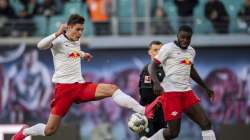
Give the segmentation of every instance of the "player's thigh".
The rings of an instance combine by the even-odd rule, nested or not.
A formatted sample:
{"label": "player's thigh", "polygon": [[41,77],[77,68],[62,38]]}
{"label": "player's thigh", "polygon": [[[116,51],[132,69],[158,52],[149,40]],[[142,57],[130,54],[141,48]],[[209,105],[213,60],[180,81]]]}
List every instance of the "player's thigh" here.
{"label": "player's thigh", "polygon": [[210,121],[207,116],[205,112],[201,106],[200,104],[195,104],[186,111],[186,115],[195,122],[203,129],[210,129],[211,125]]}
{"label": "player's thigh", "polygon": [[48,135],[50,135],[56,132],[60,125],[60,124],[62,117],[58,115],[50,114],[50,116],[49,116],[45,130],[45,134]]}
{"label": "player's thigh", "polygon": [[162,103],[162,107],[164,118],[165,121],[168,122],[173,120],[177,120],[181,118],[182,112],[181,94],[182,93],[164,93],[161,95]]}
{"label": "player's thigh", "polygon": [[100,83],[99,85],[98,83],[95,94],[96,99],[100,99],[112,96],[114,93],[118,88],[116,85],[112,84],[106,84]]}

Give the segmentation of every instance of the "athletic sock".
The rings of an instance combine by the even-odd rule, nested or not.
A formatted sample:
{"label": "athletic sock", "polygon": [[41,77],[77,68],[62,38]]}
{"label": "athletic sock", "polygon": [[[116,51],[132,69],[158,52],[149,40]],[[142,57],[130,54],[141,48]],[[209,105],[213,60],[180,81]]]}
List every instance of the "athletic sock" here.
{"label": "athletic sock", "polygon": [[125,107],[131,109],[136,112],[143,114],[144,114],[144,112],[145,108],[139,104],[136,100],[126,94],[119,89],[117,89],[114,93],[112,97],[112,98],[116,104],[117,103],[120,106]]}
{"label": "athletic sock", "polygon": [[206,131],[202,131],[202,134],[203,140],[216,140],[215,134],[213,130],[204,130]]}
{"label": "athletic sock", "polygon": [[34,136],[45,136],[45,131],[44,133],[46,126],[46,125],[42,123],[38,123],[40,124],[37,124],[31,127],[27,128],[26,127],[23,131],[23,134],[26,136],[31,136],[29,135]]}

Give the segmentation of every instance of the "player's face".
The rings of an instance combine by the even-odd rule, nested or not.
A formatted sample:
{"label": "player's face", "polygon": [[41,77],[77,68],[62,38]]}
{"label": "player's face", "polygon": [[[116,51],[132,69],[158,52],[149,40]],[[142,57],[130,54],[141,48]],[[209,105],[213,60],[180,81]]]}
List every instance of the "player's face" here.
{"label": "player's face", "polygon": [[190,44],[192,35],[190,35],[192,34],[184,31],[180,31],[177,36],[178,42],[181,48],[186,49]]}
{"label": "player's face", "polygon": [[159,45],[153,44],[150,48],[148,52],[149,56],[150,54],[151,59],[152,61],[155,56],[156,56],[160,49],[162,45]]}
{"label": "player's face", "polygon": [[69,34],[69,38],[74,41],[78,41],[80,38],[82,34],[83,30],[83,24],[72,24],[74,25],[69,25],[68,30]]}

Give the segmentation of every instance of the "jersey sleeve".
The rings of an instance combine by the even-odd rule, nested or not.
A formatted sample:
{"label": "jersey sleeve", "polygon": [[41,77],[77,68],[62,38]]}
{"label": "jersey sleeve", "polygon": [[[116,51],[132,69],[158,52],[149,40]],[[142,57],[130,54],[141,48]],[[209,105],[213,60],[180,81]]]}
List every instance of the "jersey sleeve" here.
{"label": "jersey sleeve", "polygon": [[63,45],[63,41],[59,38],[54,39],[51,43],[53,48],[56,47],[57,48],[59,46]]}
{"label": "jersey sleeve", "polygon": [[158,53],[154,58],[157,62],[163,63],[165,61],[169,54],[171,46],[168,44],[166,44],[162,46]]}
{"label": "jersey sleeve", "polygon": [[56,35],[54,34],[52,34],[44,38],[38,42],[37,47],[40,49],[48,49],[52,47],[53,45],[52,41],[53,42],[56,38]]}

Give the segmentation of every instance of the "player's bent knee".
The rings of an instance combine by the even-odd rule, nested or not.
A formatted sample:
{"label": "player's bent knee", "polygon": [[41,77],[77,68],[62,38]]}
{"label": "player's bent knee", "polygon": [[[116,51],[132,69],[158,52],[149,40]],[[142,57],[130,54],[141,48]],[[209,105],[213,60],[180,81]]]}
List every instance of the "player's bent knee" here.
{"label": "player's bent knee", "polygon": [[115,91],[118,89],[118,86],[114,84],[111,84],[111,89]]}
{"label": "player's bent knee", "polygon": [[45,136],[50,136],[55,134],[57,130],[57,128],[55,127],[46,127],[45,132]]}
{"label": "player's bent knee", "polygon": [[113,96],[113,95],[118,88],[119,87],[113,84],[106,84],[106,85],[102,87],[103,88],[99,90],[103,91],[101,93],[103,94],[101,95],[105,97],[109,97]]}
{"label": "player's bent knee", "polygon": [[109,87],[111,95],[118,89],[118,86],[113,84],[110,84]]}

